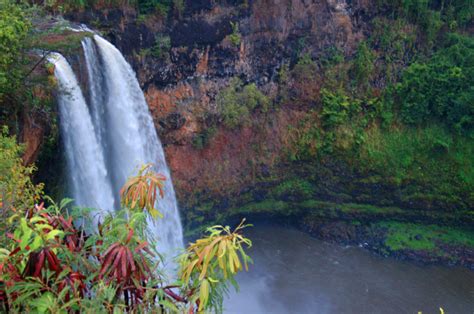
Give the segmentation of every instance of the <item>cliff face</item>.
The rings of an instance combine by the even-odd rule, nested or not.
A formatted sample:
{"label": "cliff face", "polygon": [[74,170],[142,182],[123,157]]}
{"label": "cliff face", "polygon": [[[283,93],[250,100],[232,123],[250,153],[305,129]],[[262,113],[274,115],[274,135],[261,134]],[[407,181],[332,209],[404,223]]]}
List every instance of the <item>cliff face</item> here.
{"label": "cliff face", "polygon": [[[317,58],[330,48],[337,48],[350,57],[364,35],[363,17],[370,11],[368,1],[310,1],[306,0],[240,1],[227,1],[223,3],[207,0],[187,1],[184,12],[172,12],[166,17],[153,17],[141,22],[134,10],[105,10],[76,13],[67,18],[94,26],[98,24],[105,34],[127,57],[135,69],[144,90],[160,136],[164,145],[177,188],[179,198],[184,205],[193,203],[192,196],[202,192],[211,196],[222,196],[237,192],[254,181],[257,176],[271,173],[272,167],[282,160],[287,139],[288,126],[298,122],[302,110],[299,105],[283,107],[279,110],[254,115],[250,124],[237,130],[227,128],[217,121],[216,95],[229,84],[231,78],[238,77],[244,82],[255,82],[262,92],[272,98],[277,97],[279,86],[277,79],[281,66],[294,64],[300,55],[307,54]],[[215,134],[201,147],[194,145],[208,128],[213,128]],[[168,40],[170,45],[153,54],[149,52],[159,48],[160,42]],[[318,88],[319,81],[313,81],[308,92]]]}
{"label": "cliff face", "polygon": [[[384,255],[406,256],[428,262],[439,261],[472,266],[474,262],[472,244],[464,240],[472,237],[474,198],[474,174],[470,157],[474,148],[466,137],[447,129],[443,121],[432,120],[433,125],[410,125],[400,121],[396,98],[384,99],[390,85],[401,81],[404,69],[421,55],[428,59],[443,45],[441,33],[449,33],[454,22],[443,30],[430,28],[442,24],[438,14],[426,15],[436,19],[419,25],[400,13],[386,14],[390,9],[391,1],[345,0],[186,0],[182,8],[175,7],[178,0],[164,12],[157,10],[144,16],[131,7],[110,8],[98,7],[66,14],[65,18],[98,30],[122,51],[135,70],[145,94],[171,170],[186,230],[193,233],[207,223],[227,223],[244,217],[292,223],[316,236],[346,243],[362,243]],[[42,118],[24,113],[21,139],[26,143],[25,162],[35,161],[40,151],[45,156],[39,158],[39,177],[47,179],[52,193],[60,194],[65,184],[52,164],[60,165],[58,132],[53,128],[53,136],[47,134],[45,123],[37,124]],[[53,46],[53,50],[67,50],[81,82],[87,77],[81,67],[80,36],[73,40],[63,34],[60,47]],[[474,27],[468,25],[458,33],[470,36]],[[426,98],[419,90],[415,95]]]}
{"label": "cliff face", "polygon": [[[292,216],[303,217],[303,225],[310,226],[315,220],[345,217],[347,221],[360,220],[369,223],[376,220],[395,219],[406,222],[441,222],[449,224],[465,225],[472,221],[466,214],[473,207],[474,195],[458,183],[446,184],[452,178],[449,170],[446,177],[437,176],[438,166],[428,170],[427,175],[419,169],[414,176],[403,179],[389,177],[367,165],[355,164],[360,152],[354,153],[358,141],[357,136],[376,138],[368,122],[348,121],[336,130],[325,129],[334,149],[346,149],[349,158],[340,158],[331,153],[305,162],[292,160],[289,153],[295,143],[311,151],[324,148],[324,140],[317,131],[322,128],[321,88],[330,86],[333,99],[344,88],[353,90],[359,109],[369,114],[386,85],[410,61],[417,38],[414,24],[398,24],[383,17],[373,1],[313,0],[271,0],[235,1],[189,0],[181,10],[173,8],[166,14],[140,15],[132,8],[87,10],[67,15],[67,19],[97,28],[122,51],[135,70],[144,91],[160,137],[164,145],[187,228],[204,221],[218,220],[237,215]],[[354,80],[348,77],[358,55],[362,70],[357,75],[364,77],[366,66],[364,58],[372,64],[369,90],[365,86],[354,88]],[[371,43],[373,51],[363,51],[360,44],[373,35],[376,23],[380,33]],[[231,106],[240,101],[250,108],[248,112]],[[334,115],[347,113],[347,108],[341,107],[332,111]],[[386,52],[396,60],[389,64],[384,60]],[[235,111],[225,113],[225,106]],[[377,49],[384,44],[386,51]],[[391,33],[391,27],[399,27]],[[358,94],[362,89],[364,96]]]}

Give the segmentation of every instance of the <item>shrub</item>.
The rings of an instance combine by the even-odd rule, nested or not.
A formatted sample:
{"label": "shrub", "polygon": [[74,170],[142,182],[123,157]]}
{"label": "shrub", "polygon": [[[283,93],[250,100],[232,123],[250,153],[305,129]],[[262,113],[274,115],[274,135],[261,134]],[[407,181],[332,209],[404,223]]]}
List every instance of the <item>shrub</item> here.
{"label": "shrub", "polygon": [[0,225],[2,232],[2,236],[0,244],[4,243],[5,235],[4,231],[12,230],[7,222],[10,213],[15,212],[19,215],[23,215],[26,211],[32,207],[42,194],[43,188],[42,184],[36,185],[29,178],[36,169],[34,166],[24,166],[21,158],[22,146],[18,145],[15,137],[8,137],[6,127],[0,133],[0,215],[1,213]]}
{"label": "shrub", "polygon": [[303,56],[299,58],[292,71],[292,73],[295,79],[299,81],[310,80],[314,79],[316,73],[318,68],[316,62],[313,61],[310,54],[304,54]]}
{"label": "shrub", "polygon": [[374,52],[370,49],[365,41],[362,41],[359,45],[352,65],[352,69],[353,75],[357,85],[366,90],[369,86],[370,81],[372,77],[375,66],[374,64],[375,60],[375,56]]}
{"label": "shrub", "polygon": [[323,52],[322,56],[320,59],[320,63],[325,67],[329,67],[337,65],[343,62],[344,62],[345,58],[343,50],[335,46],[333,46],[326,48]]}
{"label": "shrub", "polygon": [[153,47],[151,49],[151,53],[154,57],[158,58],[162,58],[166,56],[171,47],[171,41],[169,36],[157,35],[155,39],[155,43]]}
{"label": "shrub", "polygon": [[254,83],[243,86],[242,82],[237,78],[233,78],[228,87],[218,93],[216,100],[225,125],[230,128],[234,128],[245,124],[248,120],[251,112],[258,108],[262,112],[268,111],[270,104],[270,99],[261,92]]}
{"label": "shrub", "polygon": [[173,313],[191,313],[207,311],[222,312],[223,296],[230,282],[235,283],[235,275],[251,262],[244,249],[251,246],[251,241],[243,236],[244,220],[233,232],[229,227],[215,226],[208,229],[209,235],[193,243],[179,259],[180,266],[176,283],[171,283],[157,267],[161,258],[147,232],[147,222],[150,215],[155,216],[154,202],[158,192],[162,194],[164,178],[150,171],[148,167],[144,167],[136,177],[127,182],[121,192],[123,209],[104,217],[102,224],[94,225],[87,209],[66,209],[72,200],[63,200],[59,205],[48,199],[51,205],[45,208],[43,204],[29,208],[25,215],[12,212],[9,221],[14,229],[13,233],[6,233],[11,243],[0,249],[0,310],[8,312],[62,313],[82,312],[115,313],[119,312],[138,313],[146,312]]}
{"label": "shrub", "polygon": [[426,63],[418,62],[411,65],[404,71],[402,79],[396,88],[396,94],[400,103],[402,120],[407,124],[418,125],[426,124],[434,118],[445,123],[459,133],[471,136],[474,125],[474,87],[474,40],[467,36],[451,34],[446,38],[446,46],[438,51]]}
{"label": "shrub", "polygon": [[387,83],[393,83],[399,79],[399,75],[403,68],[413,60],[417,54],[416,45],[417,37],[416,28],[411,25],[404,19],[400,18],[395,20],[391,20],[386,18],[375,18],[373,21],[374,28],[369,41],[371,45],[380,52],[379,56],[384,62],[378,65],[384,72],[384,78]]}
{"label": "shrub", "polygon": [[[424,183],[429,182],[428,186],[434,190],[445,193],[452,194],[459,187],[467,191],[474,185],[473,160],[468,156],[474,147],[470,141],[466,141],[461,138],[456,138],[442,127],[438,126],[429,126],[418,129],[410,128],[394,129],[387,131],[382,131],[377,128],[373,128],[369,131],[365,142],[360,151],[360,162],[363,169],[375,171],[386,176],[388,180],[398,183],[408,180],[412,180]],[[443,187],[448,182],[447,190]]]}
{"label": "shrub", "polygon": [[[26,39],[30,28],[30,24],[21,8],[17,5],[12,4],[8,1],[2,1],[0,4],[0,102],[4,102],[4,97],[8,94],[13,94],[17,89],[23,74],[21,66],[25,57],[22,50],[24,49],[26,43]],[[2,103],[2,107],[7,105]]]}
{"label": "shrub", "polygon": [[237,22],[231,22],[232,32],[229,36],[229,39],[231,43],[235,46],[239,46],[241,42],[241,35],[239,31],[239,27]]}
{"label": "shrub", "polygon": [[296,126],[289,126],[287,150],[288,158],[293,161],[300,160],[313,160],[319,153],[323,146],[324,136],[323,138],[323,133],[319,125],[318,113],[312,109]]}
{"label": "shrub", "polygon": [[323,127],[327,129],[330,129],[347,122],[350,116],[357,111],[360,110],[360,106],[358,102],[353,100],[348,96],[340,89],[334,92],[332,92],[326,89],[321,89],[321,102],[322,106],[321,115],[321,119]]}
{"label": "shrub", "polygon": [[162,16],[166,16],[172,4],[172,0],[135,0],[137,8],[140,14],[146,15],[147,14],[155,14],[155,13]]}
{"label": "shrub", "polygon": [[318,83],[319,73],[318,68],[318,64],[312,59],[310,54],[303,54],[298,60],[298,61],[290,72],[290,82],[282,90],[283,101],[301,106],[306,105],[315,105],[318,99],[320,87]]}

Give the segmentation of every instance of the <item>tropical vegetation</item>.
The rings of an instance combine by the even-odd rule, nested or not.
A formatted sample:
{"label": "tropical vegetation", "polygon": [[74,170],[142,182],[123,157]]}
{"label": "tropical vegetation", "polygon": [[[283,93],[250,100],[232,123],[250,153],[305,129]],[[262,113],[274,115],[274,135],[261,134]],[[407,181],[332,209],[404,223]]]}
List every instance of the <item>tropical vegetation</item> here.
{"label": "tropical vegetation", "polygon": [[209,310],[223,312],[223,299],[231,283],[237,288],[235,275],[244,269],[248,270],[248,263],[252,261],[245,251],[253,243],[242,235],[242,230],[250,225],[242,223],[233,230],[228,226],[214,226],[208,229],[208,236],[195,240],[177,259],[177,278],[163,268],[159,239],[153,239],[147,231],[147,217],[167,219],[157,210],[157,198],[163,196],[164,177],[153,172],[148,164],[141,168],[137,176],[130,178],[121,191],[122,210],[98,217],[96,210],[72,206],[72,200],[64,199],[58,204],[42,193],[42,186],[32,184],[29,176],[35,168],[23,166],[19,156],[21,149],[13,137],[2,134],[0,140],[0,211],[2,215],[0,257],[0,310],[12,313],[71,313],[75,312],[94,313],[142,312],[165,313],[185,312],[190,313],[202,313]]}

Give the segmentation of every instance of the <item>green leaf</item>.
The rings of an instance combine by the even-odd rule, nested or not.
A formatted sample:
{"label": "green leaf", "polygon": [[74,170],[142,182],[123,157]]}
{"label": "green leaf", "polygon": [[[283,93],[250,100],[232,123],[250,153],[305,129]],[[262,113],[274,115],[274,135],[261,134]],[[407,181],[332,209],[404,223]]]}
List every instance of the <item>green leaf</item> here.
{"label": "green leaf", "polygon": [[64,209],[65,207],[74,201],[73,199],[69,198],[65,198],[61,200],[59,207],[60,210]]}
{"label": "green leaf", "polygon": [[20,222],[20,225],[21,231],[23,234],[20,239],[21,240],[20,247],[23,251],[25,248],[28,244],[33,231],[27,224],[27,222],[25,218],[22,218]]}
{"label": "green leaf", "polygon": [[39,248],[43,246],[43,239],[39,236],[35,236],[34,240],[33,241],[30,246],[30,251],[35,251]]}
{"label": "green leaf", "polygon": [[199,307],[199,311],[202,311],[206,306],[208,302],[209,297],[210,285],[208,280],[206,279],[205,279],[201,281],[201,283],[199,296],[200,302]]}
{"label": "green leaf", "polygon": [[36,217],[32,217],[29,221],[30,221],[30,223],[34,224],[40,222],[47,224],[47,220],[45,218],[37,216],[34,216]]}
{"label": "green leaf", "polygon": [[53,230],[53,227],[51,225],[47,224],[39,224],[35,225],[35,228],[39,231],[43,231],[44,229]]}
{"label": "green leaf", "polygon": [[64,232],[60,230],[54,230],[50,231],[46,236],[46,239],[49,240],[53,239],[57,236],[61,237],[64,236]]}
{"label": "green leaf", "polygon": [[48,313],[50,309],[57,307],[56,306],[56,301],[52,293],[48,292],[45,292],[42,296],[32,301],[31,304],[32,305],[36,308],[37,312],[35,313]]}

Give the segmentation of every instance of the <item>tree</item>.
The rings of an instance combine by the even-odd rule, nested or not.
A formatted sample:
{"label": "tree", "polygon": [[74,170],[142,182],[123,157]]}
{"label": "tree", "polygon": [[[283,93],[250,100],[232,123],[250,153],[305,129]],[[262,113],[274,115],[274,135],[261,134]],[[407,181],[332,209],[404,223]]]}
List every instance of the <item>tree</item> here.
{"label": "tree", "polygon": [[35,203],[41,197],[43,190],[43,184],[34,185],[30,177],[36,169],[34,165],[28,166],[24,166],[21,158],[22,146],[18,144],[15,137],[8,136],[8,129],[4,128],[0,133],[0,212],[1,216],[0,220],[1,234],[0,245],[5,244],[5,232],[11,230],[11,224],[8,223],[7,218],[13,214],[21,216],[29,209],[33,207]]}
{"label": "tree", "polygon": [[6,0],[1,0],[0,3],[0,101],[17,88],[20,82],[22,73],[21,69],[19,65],[22,61],[22,54],[21,52],[24,47],[25,41],[30,27],[29,23],[20,7]]}

